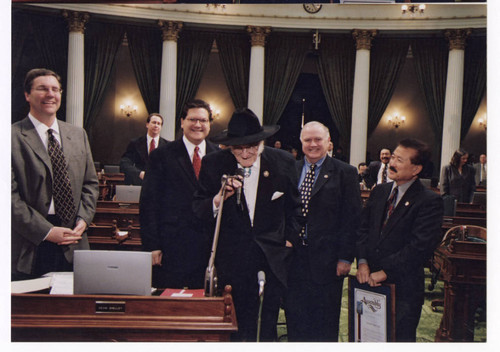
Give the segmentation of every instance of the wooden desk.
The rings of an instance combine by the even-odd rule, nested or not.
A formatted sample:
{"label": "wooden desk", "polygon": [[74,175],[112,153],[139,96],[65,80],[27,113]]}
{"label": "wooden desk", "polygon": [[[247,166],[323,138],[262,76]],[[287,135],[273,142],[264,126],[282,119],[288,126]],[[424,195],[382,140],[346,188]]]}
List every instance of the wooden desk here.
{"label": "wooden desk", "polygon": [[435,341],[446,342],[458,341],[462,342],[474,340],[474,314],[477,308],[486,298],[486,244],[462,241],[457,241],[447,246],[441,246],[434,252],[434,261],[440,269],[440,274],[444,282],[444,307],[443,316],[435,337]]}
{"label": "wooden desk", "polygon": [[98,225],[113,225],[115,220],[119,229],[126,228],[130,226],[140,227],[139,212],[139,203],[129,202],[103,201],[98,201],[95,215],[93,220],[93,224]]}
{"label": "wooden desk", "polygon": [[[12,342],[76,342],[123,341],[138,342],[183,341],[187,342],[206,341],[229,341],[231,332],[237,332],[237,321],[229,286],[222,297],[182,298],[168,298],[157,296],[66,295],[30,294],[11,294],[12,308],[11,322]],[[97,312],[100,308],[109,312]]]}
{"label": "wooden desk", "polygon": [[114,197],[115,193],[115,187],[120,184],[124,184],[124,173],[109,173],[107,174],[98,172],[99,186],[99,200],[110,200]]}
{"label": "wooden desk", "polygon": [[131,226],[119,229],[121,231],[127,232],[127,235],[121,237],[117,232],[119,228],[115,225],[93,225],[88,226],[87,234],[91,250],[133,250],[138,251],[142,250],[142,243],[140,235],[140,228],[138,227]]}

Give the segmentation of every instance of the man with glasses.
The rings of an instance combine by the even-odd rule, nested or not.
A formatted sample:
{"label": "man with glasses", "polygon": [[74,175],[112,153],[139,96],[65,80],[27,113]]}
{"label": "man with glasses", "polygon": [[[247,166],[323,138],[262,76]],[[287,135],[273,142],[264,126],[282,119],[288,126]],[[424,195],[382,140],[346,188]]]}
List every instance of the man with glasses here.
{"label": "man with glasses", "polygon": [[151,152],[142,187],[140,206],[141,237],[144,250],[152,252],[153,276],[153,286],[164,288],[202,288],[205,269],[208,262],[210,247],[209,240],[200,220],[196,219],[192,211],[192,203],[193,195],[198,185],[198,176],[202,158],[218,149],[217,146],[205,140],[209,133],[212,114],[210,106],[204,100],[194,100],[187,103],[181,115],[182,138],[163,145]]}
{"label": "man with glasses", "polygon": [[235,341],[256,341],[259,309],[259,298],[258,271],[264,271],[266,280],[261,320],[260,341],[272,341],[277,339],[276,327],[280,304],[287,282],[287,259],[291,254],[293,244],[298,244],[301,218],[295,161],[291,154],[283,150],[264,146],[264,140],[278,131],[279,126],[261,126],[257,117],[250,109],[239,109],[234,112],[226,130],[211,140],[227,146],[225,150],[206,156],[200,174],[200,187],[195,196],[194,208],[197,215],[213,226],[222,201],[221,176],[243,175],[242,179],[230,178],[226,187],[215,266],[218,276],[218,286],[223,289],[225,285],[231,285],[238,324],[238,333],[231,338]]}
{"label": "man with glasses", "polygon": [[74,249],[90,249],[85,231],[94,217],[98,195],[98,182],[90,147],[86,133],[83,129],[64,122],[57,119],[56,115],[61,103],[61,79],[55,72],[45,69],[33,69],[27,73],[24,84],[25,98],[31,108],[26,118],[12,125],[12,164],[11,169],[12,209],[12,272],[12,281],[37,277],[51,271],[71,271]]}

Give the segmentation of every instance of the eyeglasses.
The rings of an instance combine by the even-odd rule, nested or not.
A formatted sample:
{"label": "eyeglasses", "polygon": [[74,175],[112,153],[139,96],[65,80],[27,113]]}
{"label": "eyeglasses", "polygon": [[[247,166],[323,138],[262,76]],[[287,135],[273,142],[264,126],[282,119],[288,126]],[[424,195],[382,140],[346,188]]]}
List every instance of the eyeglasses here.
{"label": "eyeglasses", "polygon": [[50,91],[55,94],[62,94],[63,90],[61,88],[55,87],[38,86],[33,89],[38,92],[42,92],[46,94],[50,92]]}
{"label": "eyeglasses", "polygon": [[252,144],[250,145],[239,145],[233,146],[231,147],[233,152],[239,154],[243,153],[244,150],[246,150],[250,153],[254,153],[258,150],[259,144]]}
{"label": "eyeglasses", "polygon": [[207,124],[209,123],[209,119],[193,118],[186,118],[186,120],[193,124],[195,124],[199,122],[201,124]]}

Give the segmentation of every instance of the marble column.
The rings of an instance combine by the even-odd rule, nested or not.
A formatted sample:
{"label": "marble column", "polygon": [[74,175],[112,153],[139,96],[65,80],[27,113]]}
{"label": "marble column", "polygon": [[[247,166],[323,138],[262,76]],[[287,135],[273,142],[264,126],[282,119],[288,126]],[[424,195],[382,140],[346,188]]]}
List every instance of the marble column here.
{"label": "marble column", "polygon": [[176,94],[177,72],[177,41],[179,37],[179,33],[183,26],[182,22],[164,21],[160,20],[158,23],[162,30],[163,47],[162,50],[161,75],[160,94],[160,100],[159,113],[163,116],[164,120],[161,136],[166,139],[172,141],[175,139],[175,135],[176,129],[175,125],[176,115]]}
{"label": "marble column", "polygon": [[68,51],[68,65],[66,93],[66,122],[70,123],[83,128],[84,106],[84,33],[85,25],[88,21],[90,17],[88,13],[69,11],[64,10],[62,14],[68,23],[69,34]]}
{"label": "marble column", "polygon": [[250,109],[256,114],[262,124],[263,123],[264,89],[265,65],[265,49],[266,37],[271,31],[270,27],[260,27],[248,26],[247,31],[251,37],[251,52],[249,76],[248,107]]}
{"label": "marble column", "polygon": [[445,36],[449,42],[449,53],[447,78],[444,111],[441,159],[441,166],[440,170],[449,163],[453,154],[460,146],[461,123],[463,92],[465,45],[467,37],[471,34],[471,30],[467,29],[454,29],[445,31]]}
{"label": "marble column", "polygon": [[360,30],[356,29],[351,33],[356,41],[356,55],[353,100],[352,115],[351,133],[350,150],[350,164],[357,167],[360,162],[365,162],[366,158],[367,141],[368,119],[369,89],[370,63],[370,52],[372,40],[377,33],[376,30]]}

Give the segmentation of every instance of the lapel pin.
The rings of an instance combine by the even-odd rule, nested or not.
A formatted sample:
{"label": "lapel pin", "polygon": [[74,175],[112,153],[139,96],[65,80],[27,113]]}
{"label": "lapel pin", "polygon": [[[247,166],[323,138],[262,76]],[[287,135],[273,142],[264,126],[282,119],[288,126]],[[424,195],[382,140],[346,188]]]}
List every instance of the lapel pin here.
{"label": "lapel pin", "polygon": [[329,178],[329,176],[325,174],[324,177],[325,179]]}
{"label": "lapel pin", "polygon": [[263,176],[266,177],[270,176],[269,175],[269,173],[267,170],[263,172]]}
{"label": "lapel pin", "polygon": [[409,206],[410,203],[407,201],[405,204],[405,206]]}

